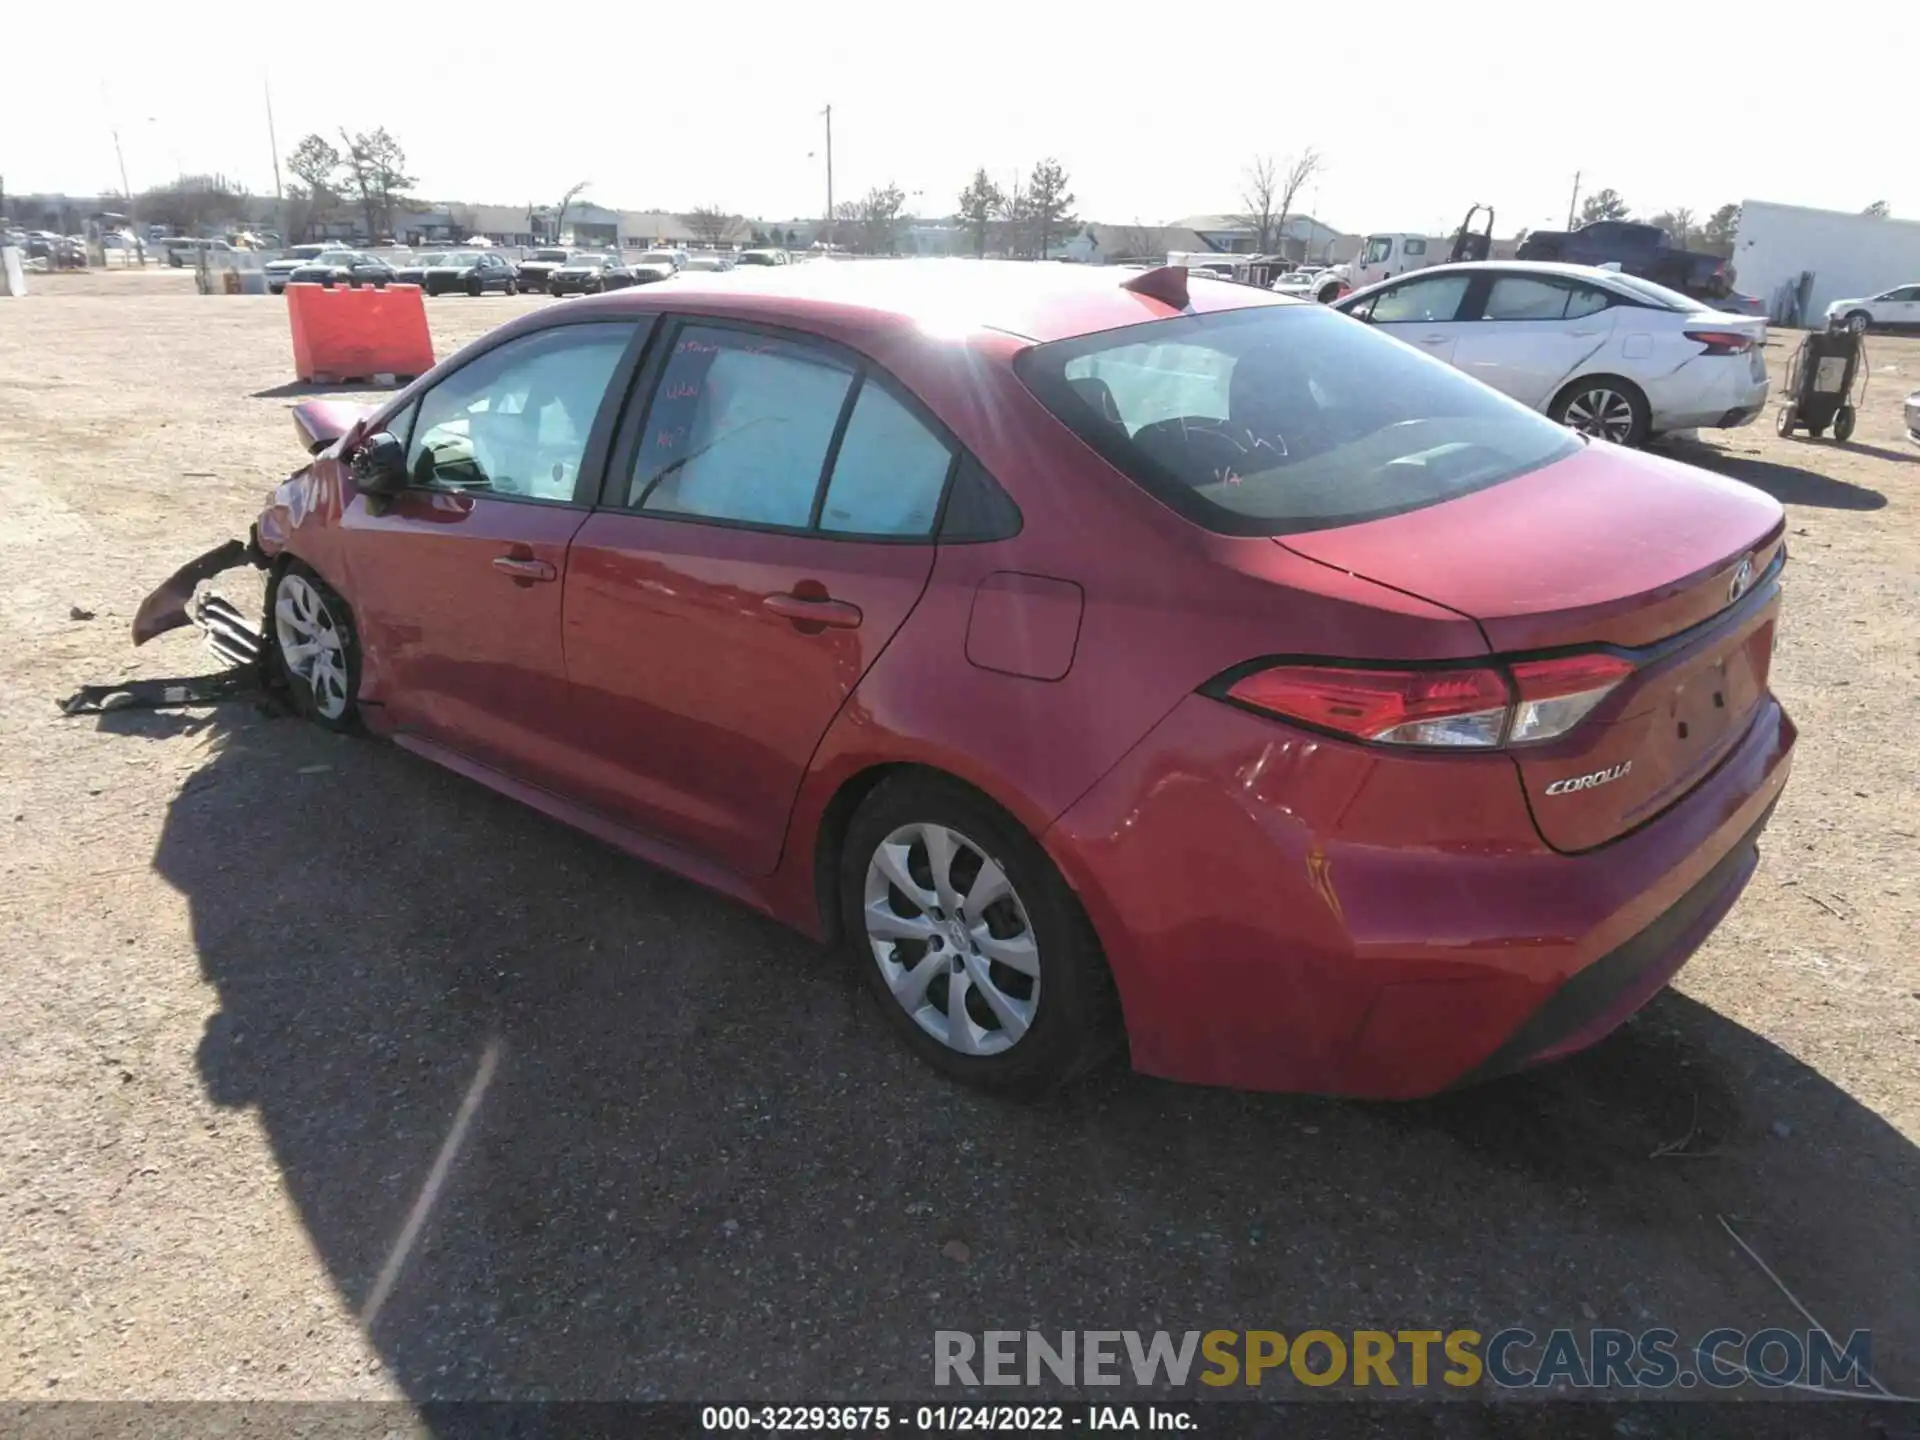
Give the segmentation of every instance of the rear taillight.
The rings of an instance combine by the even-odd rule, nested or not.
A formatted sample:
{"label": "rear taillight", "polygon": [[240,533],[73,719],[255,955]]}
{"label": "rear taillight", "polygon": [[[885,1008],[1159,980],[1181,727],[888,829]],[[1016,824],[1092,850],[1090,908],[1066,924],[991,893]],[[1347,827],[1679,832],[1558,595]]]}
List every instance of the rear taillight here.
{"label": "rear taillight", "polygon": [[1562,736],[1583,720],[1634,668],[1613,655],[1593,653],[1514,663],[1505,668],[1366,669],[1306,664],[1278,665],[1249,672],[1224,689],[1225,698],[1254,709],[1370,743],[1453,748],[1490,748],[1537,743]]}
{"label": "rear taillight", "polygon": [[1352,669],[1312,666],[1279,666],[1250,673],[1228,688],[1229,697],[1268,712],[1376,743],[1460,746],[1498,745],[1509,706],[1508,685],[1498,673],[1490,669],[1409,671]]}
{"label": "rear taillight", "polygon": [[1516,688],[1516,702],[1506,738],[1511,745],[1556,738],[1573,728],[1634,670],[1629,662],[1608,654],[1596,653],[1545,660],[1518,662],[1509,667]]}
{"label": "rear taillight", "polygon": [[1688,329],[1684,333],[1686,338],[1704,346],[1704,354],[1710,356],[1743,354],[1754,348],[1755,341],[1752,336],[1739,332]]}

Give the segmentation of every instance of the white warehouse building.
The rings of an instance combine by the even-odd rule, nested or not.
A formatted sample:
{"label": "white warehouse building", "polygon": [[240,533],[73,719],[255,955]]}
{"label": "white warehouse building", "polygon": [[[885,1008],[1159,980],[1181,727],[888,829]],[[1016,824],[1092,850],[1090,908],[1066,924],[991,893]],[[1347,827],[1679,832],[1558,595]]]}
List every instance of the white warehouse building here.
{"label": "white warehouse building", "polygon": [[1737,290],[1760,300],[1775,321],[1791,320],[1794,296],[1806,277],[1800,322],[1818,326],[1832,300],[1872,296],[1899,285],[1920,283],[1920,222],[1747,199],[1742,203],[1732,263]]}

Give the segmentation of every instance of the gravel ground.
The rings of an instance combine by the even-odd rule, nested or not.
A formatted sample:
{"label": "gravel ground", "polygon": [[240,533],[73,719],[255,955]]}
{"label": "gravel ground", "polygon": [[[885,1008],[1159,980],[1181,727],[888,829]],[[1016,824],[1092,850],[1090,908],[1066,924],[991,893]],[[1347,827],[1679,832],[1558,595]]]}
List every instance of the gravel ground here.
{"label": "gravel ground", "polygon": [[[934,1329],[1673,1326],[1804,1327],[1783,1294],[1726,1235],[1724,1215],[1830,1330],[1872,1329],[1876,1371],[1891,1389],[1920,1394],[1920,989],[1915,702],[1920,686],[1920,455],[1901,438],[1899,397],[1920,385],[1920,340],[1874,340],[1869,403],[1851,447],[1777,440],[1766,421],[1683,452],[1787,503],[1793,556],[1776,686],[1803,730],[1796,770],[1749,893],[1668,994],[1598,1050],[1544,1071],[1425,1104],[1382,1106],[1182,1088],[1111,1072],[1048,1105],[1023,1109],[949,1088],[905,1057],[836,962],[786,930],[395,750],[241,709],[63,720],[52,702],[83,682],[208,668],[188,636],[131,651],[126,627],[141,596],[178,563],[244,527],[296,455],[284,306],[266,298],[196,298],[180,274],[38,277],[32,297],[0,303],[0,646],[13,676],[0,701],[0,1398],[433,1397],[902,1398],[929,1392]],[[540,300],[459,299],[430,308],[440,354]],[[1776,380],[1794,337],[1775,339]]]}

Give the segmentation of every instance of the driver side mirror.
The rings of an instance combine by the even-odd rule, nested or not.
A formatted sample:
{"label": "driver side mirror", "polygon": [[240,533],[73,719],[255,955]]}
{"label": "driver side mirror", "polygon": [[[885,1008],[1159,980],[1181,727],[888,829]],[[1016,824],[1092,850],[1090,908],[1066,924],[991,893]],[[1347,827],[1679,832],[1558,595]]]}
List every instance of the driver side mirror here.
{"label": "driver side mirror", "polygon": [[408,480],[405,463],[405,447],[393,434],[382,431],[368,436],[357,449],[351,461],[351,473],[358,489],[372,495],[391,495],[405,488]]}

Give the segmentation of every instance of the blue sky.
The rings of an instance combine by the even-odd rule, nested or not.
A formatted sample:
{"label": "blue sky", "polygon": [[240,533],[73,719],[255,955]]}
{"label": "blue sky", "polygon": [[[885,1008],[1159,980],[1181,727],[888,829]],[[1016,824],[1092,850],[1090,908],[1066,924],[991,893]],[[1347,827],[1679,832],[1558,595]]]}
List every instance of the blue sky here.
{"label": "blue sky", "polygon": [[[1389,4],[1251,8],[1144,8],[982,3],[915,14],[899,4],[554,6],[460,3],[461,35],[449,39],[446,7],[376,3],[334,23],[328,7],[115,4],[85,11],[31,4],[10,15],[9,113],[47,121],[10,129],[0,164],[9,191],[118,189],[111,127],[117,124],[133,189],[210,169],[271,189],[263,87],[270,78],[282,155],[307,131],[385,125],[403,142],[423,195],[495,203],[550,202],[580,178],[602,204],[682,210],[706,203],[769,217],[817,214],[825,202],[821,105],[833,103],[836,199],[897,182],[919,213],[944,214],[977,164],[1002,181],[1049,153],[1068,166],[1081,217],[1124,223],[1238,209],[1248,160],[1319,149],[1325,169],[1301,202],[1344,230],[1452,228],[1471,202],[1494,204],[1500,232],[1563,222],[1576,169],[1586,189],[1613,186],[1642,214],[1753,197],[1854,210],[1884,198],[1899,217],[1920,218],[1910,58],[1920,54],[1920,5],[1865,0],[1805,53],[1808,76],[1788,75],[1776,58],[1796,52],[1764,32],[1787,12],[1700,3],[1436,7]],[[1849,77],[1821,100],[1814,72]],[[1861,55],[1886,57],[1885,80],[1859,68]]]}

